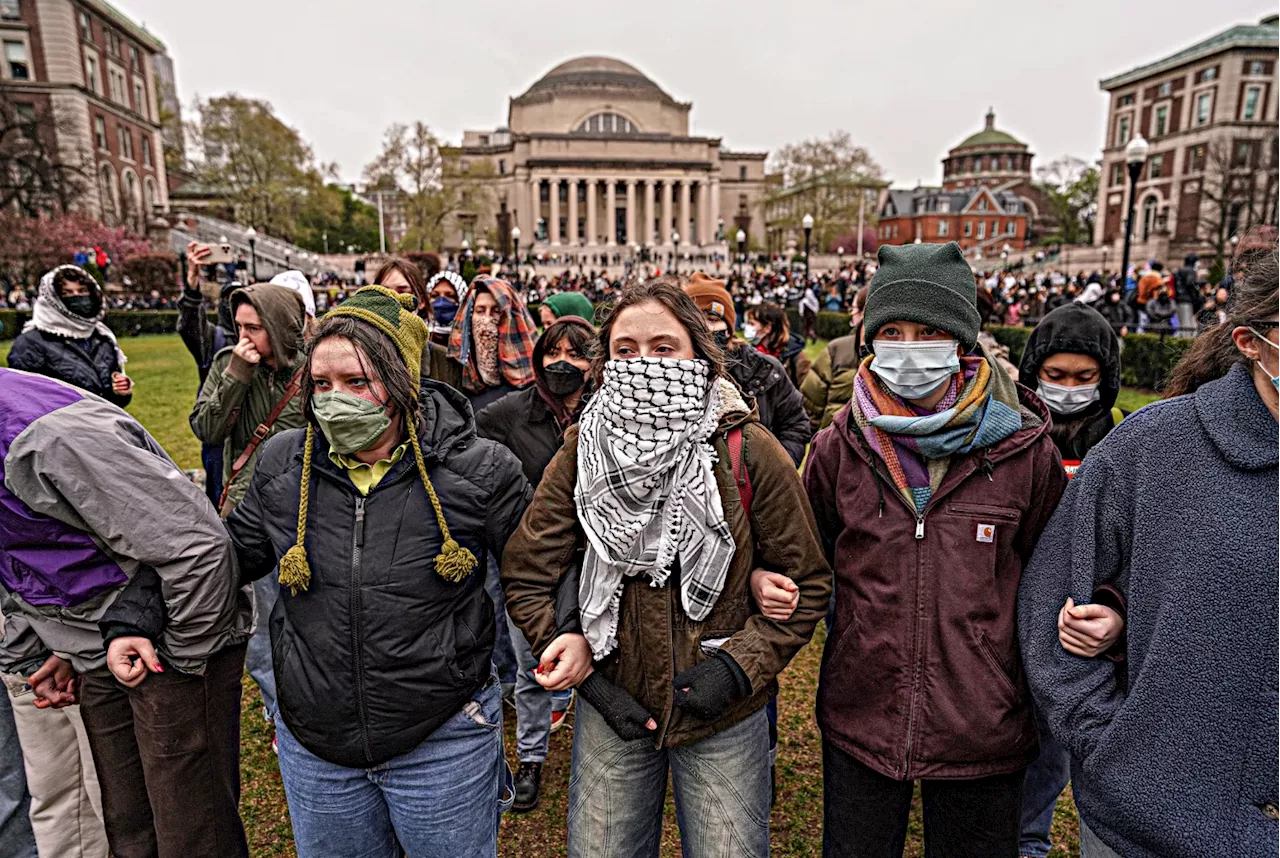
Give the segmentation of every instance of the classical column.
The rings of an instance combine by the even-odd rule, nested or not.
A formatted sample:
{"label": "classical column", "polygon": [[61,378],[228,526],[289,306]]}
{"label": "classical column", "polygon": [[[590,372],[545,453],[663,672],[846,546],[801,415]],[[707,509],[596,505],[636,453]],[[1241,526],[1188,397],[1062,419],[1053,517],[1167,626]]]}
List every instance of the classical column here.
{"label": "classical column", "polygon": [[625,223],[626,233],[625,244],[630,245],[637,243],[636,232],[636,179],[627,179],[626,184],[626,216]]}
{"label": "classical column", "polygon": [[662,216],[659,230],[658,245],[665,245],[670,243],[672,226],[673,188],[671,180],[663,180],[662,207]]}
{"label": "classical column", "polygon": [[549,244],[554,245],[561,245],[561,236],[559,222],[559,200],[560,178],[553,178],[549,183],[549,199],[550,203],[549,228]]}
{"label": "classical column", "polygon": [[643,234],[645,238],[645,243],[649,245],[655,244],[655,222],[657,218],[657,210],[656,183],[652,180],[646,180],[644,193],[646,204],[643,209],[644,221],[644,227]]}
{"label": "classical column", "polygon": [[568,191],[568,244],[576,248],[579,242],[578,225],[578,190],[579,180],[574,178],[569,180]]}
{"label": "classical column", "polygon": [[695,240],[689,227],[690,219],[691,186],[689,180],[682,180],[680,192],[680,223],[678,229],[682,241],[692,245]]}
{"label": "classical column", "polygon": [[596,213],[597,209],[597,181],[593,179],[586,179],[586,197],[587,207],[586,224],[587,242],[589,246],[596,246],[598,233]]}
{"label": "classical column", "polygon": [[612,246],[616,245],[616,179],[610,177],[606,182],[606,246]]}
{"label": "classical column", "polygon": [[697,183],[698,241],[700,247],[710,245],[713,232],[709,208],[709,195],[707,189],[707,184],[704,180]]}
{"label": "classical column", "polygon": [[[710,180],[710,197],[709,199],[710,211],[709,219],[712,224],[718,224],[719,219],[723,217],[721,206],[720,191],[720,182],[718,177],[712,176]],[[727,235],[730,233],[728,221],[726,221],[725,232],[727,241]]]}

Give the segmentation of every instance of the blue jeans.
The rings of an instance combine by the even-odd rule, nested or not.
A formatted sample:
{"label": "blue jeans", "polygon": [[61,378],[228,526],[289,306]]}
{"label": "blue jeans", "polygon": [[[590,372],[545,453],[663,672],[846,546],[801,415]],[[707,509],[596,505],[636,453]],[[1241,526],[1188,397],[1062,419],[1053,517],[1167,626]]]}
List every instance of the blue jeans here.
{"label": "blue jeans", "polygon": [[1104,842],[1090,829],[1084,818],[1080,818],[1079,823],[1080,854],[1081,858],[1124,858]]}
{"label": "blue jeans", "polygon": [[413,750],[369,769],[348,768],[323,761],[302,747],[289,731],[282,717],[277,718],[279,761],[299,858],[458,858],[496,858],[499,818],[515,796],[506,789],[509,776],[503,753],[501,696],[499,685],[491,680],[467,705]]}
{"label": "blue jeans", "polygon": [[669,765],[684,858],[766,858],[769,853],[769,739],[767,718],[762,709],[724,731],[692,744],[656,750],[650,740],[627,741],[620,738],[589,703],[579,698],[574,730],[568,818],[568,858],[658,858]]}
{"label": "blue jeans", "polygon": [[30,805],[22,751],[20,746],[9,695],[0,683],[0,858],[36,858],[37,850],[29,815]]}
{"label": "blue jeans", "polygon": [[270,616],[279,594],[278,567],[265,577],[253,582],[254,599],[258,613],[257,625],[246,650],[246,670],[259,688],[268,721],[276,721],[277,705],[276,685],[273,669],[269,623]]}
{"label": "blue jeans", "polygon": [[533,670],[538,664],[524,635],[508,616],[506,620],[514,647],[518,670],[515,691],[517,750],[519,762],[545,763],[548,751],[553,701],[553,694],[538,684],[533,675]]}
{"label": "blue jeans", "polygon": [[1032,858],[1046,858],[1052,847],[1051,828],[1057,801],[1070,780],[1070,757],[1067,749],[1052,737],[1038,716],[1040,755],[1027,769],[1024,784],[1021,825],[1020,855]]}
{"label": "blue jeans", "polygon": [[518,669],[513,640],[506,620],[505,599],[500,582],[498,564],[491,554],[488,560],[485,588],[493,603],[496,622],[496,634],[492,658],[499,678],[508,695],[517,682]]}

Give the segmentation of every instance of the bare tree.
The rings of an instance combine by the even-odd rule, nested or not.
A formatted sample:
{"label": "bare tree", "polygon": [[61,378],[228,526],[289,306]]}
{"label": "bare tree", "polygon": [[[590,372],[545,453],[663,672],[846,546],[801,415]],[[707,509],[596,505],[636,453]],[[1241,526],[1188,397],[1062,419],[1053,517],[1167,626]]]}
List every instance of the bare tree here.
{"label": "bare tree", "polygon": [[441,154],[439,141],[424,122],[416,121],[411,126],[396,122],[386,129],[380,154],[364,168],[364,177],[374,191],[397,192],[403,195],[404,209],[407,226],[403,248],[422,251],[439,246],[443,238],[443,223],[461,206],[461,194],[447,192],[445,180],[445,163]]}
{"label": "bare tree", "polygon": [[824,251],[839,236],[857,226],[859,209],[863,208],[871,222],[879,189],[867,182],[878,182],[882,174],[881,168],[864,148],[856,145],[848,131],[836,130],[826,137],[807,140],[784,146],[773,155],[770,172],[781,177],[781,189],[773,195],[774,200],[792,195],[796,204],[785,207],[786,214],[775,219],[776,223],[785,228],[799,229],[804,215],[811,213],[815,221],[813,238],[815,247]]}
{"label": "bare tree", "polygon": [[82,200],[92,181],[92,166],[85,154],[64,158],[58,140],[75,139],[75,119],[46,102],[25,102],[5,87],[0,87],[0,211],[16,211],[31,217],[43,214],[66,213]]}
{"label": "bare tree", "polygon": [[1256,223],[1263,222],[1270,184],[1260,189],[1255,173],[1261,161],[1263,139],[1236,139],[1216,142],[1190,153],[1194,161],[1203,158],[1197,237],[1213,245],[1218,258],[1225,258],[1227,246],[1232,236],[1243,232]]}

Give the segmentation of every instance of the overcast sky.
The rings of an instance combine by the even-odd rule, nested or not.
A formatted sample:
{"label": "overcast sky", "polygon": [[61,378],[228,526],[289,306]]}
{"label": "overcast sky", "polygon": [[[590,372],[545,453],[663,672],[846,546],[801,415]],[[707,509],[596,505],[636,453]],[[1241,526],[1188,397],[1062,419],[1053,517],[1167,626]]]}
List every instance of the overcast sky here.
{"label": "overcast sky", "polygon": [[609,55],[632,63],[677,99],[693,102],[692,133],[721,137],[727,149],[762,150],[843,128],[870,151],[896,185],[938,182],[945,151],[981,127],[988,105],[995,107],[998,127],[1029,143],[1040,166],[1065,153],[1093,160],[1100,152],[1106,103],[1097,80],[1162,57],[1237,23],[1253,23],[1276,7],[1267,0],[1074,0],[1068,5],[1039,0],[918,0],[870,3],[865,0],[738,0],[652,0],[573,2],[562,0],[221,0],[216,4],[169,0],[113,0],[168,44],[185,109],[194,98],[232,92],[264,99],[313,146],[318,160],[338,163],[343,178],[357,180],[390,122],[425,120],[443,140],[458,142],[464,129],[490,129],[506,122],[507,102],[559,62],[580,55]]}

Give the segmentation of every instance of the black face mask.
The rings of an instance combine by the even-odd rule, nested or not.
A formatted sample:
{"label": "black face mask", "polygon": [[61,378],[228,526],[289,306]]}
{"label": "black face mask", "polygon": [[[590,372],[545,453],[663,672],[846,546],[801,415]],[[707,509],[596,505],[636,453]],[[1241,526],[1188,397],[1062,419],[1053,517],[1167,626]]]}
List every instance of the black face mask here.
{"label": "black face mask", "polygon": [[585,383],[585,371],[564,360],[547,365],[543,370],[547,387],[551,394],[558,397],[564,397],[572,395],[582,389]]}
{"label": "black face mask", "polygon": [[712,337],[714,342],[722,351],[727,350],[730,340],[730,332],[727,330],[712,331]]}
{"label": "black face mask", "polygon": [[95,301],[92,295],[78,295],[63,298],[62,302],[64,306],[70,313],[83,318],[91,318],[96,315]]}

